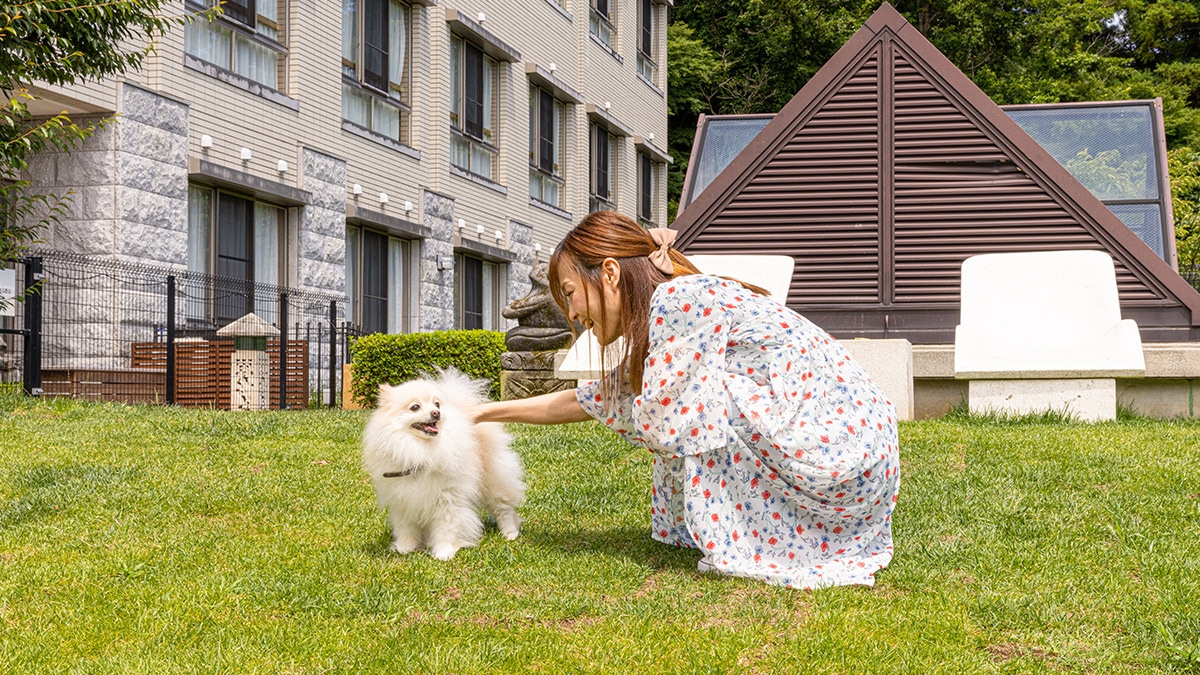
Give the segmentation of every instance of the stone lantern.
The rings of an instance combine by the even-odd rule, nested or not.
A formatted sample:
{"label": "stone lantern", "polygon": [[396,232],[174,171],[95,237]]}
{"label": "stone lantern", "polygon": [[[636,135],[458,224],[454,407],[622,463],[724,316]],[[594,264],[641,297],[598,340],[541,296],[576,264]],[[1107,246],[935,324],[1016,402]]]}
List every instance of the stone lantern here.
{"label": "stone lantern", "polygon": [[230,410],[269,410],[269,359],[267,353],[267,338],[279,338],[280,331],[253,312],[216,331],[219,338],[233,338],[235,350],[231,356],[230,379]]}

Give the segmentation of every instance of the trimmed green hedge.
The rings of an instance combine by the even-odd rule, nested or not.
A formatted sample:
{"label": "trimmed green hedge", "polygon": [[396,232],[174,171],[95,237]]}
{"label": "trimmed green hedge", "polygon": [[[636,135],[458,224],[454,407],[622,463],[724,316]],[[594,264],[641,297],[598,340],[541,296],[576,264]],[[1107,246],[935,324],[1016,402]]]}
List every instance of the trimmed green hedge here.
{"label": "trimmed green hedge", "polygon": [[370,334],[357,339],[351,345],[353,372],[352,390],[355,401],[362,405],[374,407],[380,383],[398,384],[413,379],[433,374],[436,368],[454,367],[471,378],[490,380],[489,394],[494,401],[499,398],[501,355],[505,350],[504,333],[487,330],[456,330],[402,334]]}

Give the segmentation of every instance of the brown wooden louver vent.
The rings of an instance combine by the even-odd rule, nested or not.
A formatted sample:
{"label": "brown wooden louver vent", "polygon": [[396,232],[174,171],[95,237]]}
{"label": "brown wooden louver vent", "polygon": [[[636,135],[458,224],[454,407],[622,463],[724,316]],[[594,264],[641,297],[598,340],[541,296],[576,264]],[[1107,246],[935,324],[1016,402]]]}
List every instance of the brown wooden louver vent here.
{"label": "brown wooden louver vent", "polygon": [[763,253],[792,255],[797,261],[787,303],[839,337],[905,337],[916,343],[952,342],[958,311],[961,264],[967,257],[981,253],[1078,249],[1104,250],[1114,257],[1124,317],[1137,320],[1145,340],[1200,340],[1200,295],[886,3],[868,21],[675,221],[680,249],[687,253]]}

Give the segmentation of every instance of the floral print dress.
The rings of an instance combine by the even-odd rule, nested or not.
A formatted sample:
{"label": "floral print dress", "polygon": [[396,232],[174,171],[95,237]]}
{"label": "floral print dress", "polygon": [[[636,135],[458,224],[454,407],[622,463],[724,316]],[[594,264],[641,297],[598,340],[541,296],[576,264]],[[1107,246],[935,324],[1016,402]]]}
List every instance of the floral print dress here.
{"label": "floral print dress", "polygon": [[893,555],[890,520],[899,488],[898,440],[894,406],[841,346],[818,326],[773,300],[716,277],[695,275],[677,278],[657,286],[650,307],[650,343],[640,395],[604,404],[599,381],[578,387],[576,396],[583,409],[631,442],[653,451],[652,536],[658,541],[703,551],[701,565],[722,573],[797,588],[874,583],[874,573],[886,566]]}

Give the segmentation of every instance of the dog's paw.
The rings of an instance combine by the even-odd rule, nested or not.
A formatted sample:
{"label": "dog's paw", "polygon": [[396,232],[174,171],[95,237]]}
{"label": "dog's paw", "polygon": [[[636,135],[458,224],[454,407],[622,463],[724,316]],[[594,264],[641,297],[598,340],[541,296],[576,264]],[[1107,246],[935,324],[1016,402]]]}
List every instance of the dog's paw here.
{"label": "dog's paw", "polygon": [[430,556],[438,560],[447,561],[453,558],[460,547],[448,544],[439,544],[430,548]]}
{"label": "dog's paw", "polygon": [[391,551],[398,554],[403,555],[410,553],[418,549],[420,546],[419,542],[414,539],[406,538],[402,539],[397,537],[392,543],[390,547]]}

